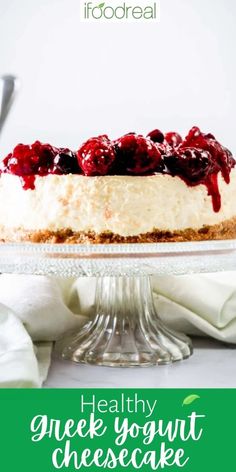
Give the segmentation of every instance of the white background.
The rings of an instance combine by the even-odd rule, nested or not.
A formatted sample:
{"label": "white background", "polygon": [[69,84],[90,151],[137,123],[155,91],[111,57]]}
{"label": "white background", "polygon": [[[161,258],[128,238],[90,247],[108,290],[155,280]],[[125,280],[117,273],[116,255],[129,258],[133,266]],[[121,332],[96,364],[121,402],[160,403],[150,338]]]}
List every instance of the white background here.
{"label": "white background", "polygon": [[236,59],[235,49],[236,43],[236,0],[161,0],[161,23],[124,24],[89,24],[80,22],[80,9],[79,0],[0,0],[0,74],[7,73],[17,74],[21,78],[22,88],[0,141],[0,154],[4,155],[18,142],[31,142],[37,138],[58,145],[67,145],[75,148],[88,136],[107,132],[112,138],[129,131],[147,132],[156,127],[166,130],[175,129],[185,132],[195,123],[207,131],[211,131],[236,153],[236,135],[235,131],[236,101],[235,85]]}

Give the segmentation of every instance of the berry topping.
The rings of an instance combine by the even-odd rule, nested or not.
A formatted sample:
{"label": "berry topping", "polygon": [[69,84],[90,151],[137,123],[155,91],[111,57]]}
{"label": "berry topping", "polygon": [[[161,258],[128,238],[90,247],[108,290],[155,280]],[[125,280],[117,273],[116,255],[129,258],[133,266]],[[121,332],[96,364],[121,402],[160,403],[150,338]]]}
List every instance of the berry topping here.
{"label": "berry topping", "polygon": [[216,165],[218,165],[218,170],[221,170],[223,176],[226,182],[229,183],[229,176],[231,168],[235,166],[235,162],[231,153],[231,152],[219,143],[212,134],[203,134],[198,127],[193,127],[188,134],[182,143],[181,142],[180,148],[193,147],[208,151],[211,155]]}
{"label": "berry topping", "polygon": [[174,148],[180,145],[182,141],[182,138],[178,133],[174,132],[169,132],[165,134],[165,140],[170,146]]}
{"label": "berry topping", "polygon": [[54,158],[54,165],[52,171],[52,173],[64,174],[68,174],[70,173],[74,174],[78,173],[78,175],[81,171],[79,167],[77,158],[75,153],[66,148],[60,148],[62,149],[58,149],[58,152]]}
{"label": "berry topping", "polygon": [[150,138],[146,138],[140,135],[133,134],[129,134],[122,137],[118,139],[115,143],[115,149],[117,157],[116,160],[115,171],[119,174],[143,175],[148,173],[152,173],[157,170],[161,162],[161,154],[157,147]]}
{"label": "berry topping", "polygon": [[77,152],[77,156],[79,164],[81,168],[86,176],[107,175],[115,159],[115,154],[112,142],[109,140],[107,135],[102,135],[90,139],[81,146]]}
{"label": "berry topping", "polygon": [[3,161],[1,165],[1,172],[11,173],[20,176],[39,175],[44,176],[50,173],[80,173],[80,170],[75,153],[66,148],[57,148],[47,144],[43,144],[37,141],[31,145],[26,145],[20,144],[15,147],[12,153],[7,156]]}
{"label": "berry topping", "polygon": [[35,175],[44,176],[50,174],[82,174],[87,176],[120,175],[150,175],[158,173],[167,174],[180,177],[188,186],[205,185],[212,199],[214,211],[219,211],[221,203],[218,181],[218,174],[221,173],[226,183],[229,183],[231,170],[235,165],[235,161],[230,151],[220,144],[211,133],[203,134],[198,127],[193,127],[183,141],[179,133],[171,132],[164,134],[157,129],[150,132],[147,137],[133,133],[128,133],[115,141],[111,141],[106,134],[89,139],[74,153],[67,148],[58,148],[37,141],[31,145],[18,144],[14,149],[0,164],[0,173],[7,173],[14,174],[20,177],[24,189],[34,189]]}
{"label": "berry topping", "polygon": [[164,161],[167,168],[172,175],[179,175],[184,179],[191,185],[198,183],[200,183],[207,178],[208,175],[219,170],[217,165],[212,158],[210,153],[206,151],[195,148],[185,148],[180,150],[176,150],[176,152],[169,156],[165,156]]}
{"label": "berry topping", "polygon": [[164,135],[160,130],[156,129],[152,131],[146,136],[149,138],[154,142],[157,143],[163,143],[164,141]]}
{"label": "berry topping", "polygon": [[53,159],[57,149],[53,147],[48,144],[41,144],[38,140],[34,144],[30,145],[19,144],[14,148],[13,152],[6,157],[3,161],[0,169],[4,172],[10,173],[21,176],[28,175],[40,174],[44,175],[48,174],[48,170],[53,164]]}
{"label": "berry topping", "polygon": [[49,174],[80,173],[80,169],[77,160],[76,155],[68,149],[54,147],[48,144],[43,144],[37,141],[31,145],[18,144],[14,149],[12,153],[7,156],[2,162],[0,168],[0,172],[9,173],[20,176],[23,184],[23,189],[33,189],[34,185],[35,175],[45,176]]}

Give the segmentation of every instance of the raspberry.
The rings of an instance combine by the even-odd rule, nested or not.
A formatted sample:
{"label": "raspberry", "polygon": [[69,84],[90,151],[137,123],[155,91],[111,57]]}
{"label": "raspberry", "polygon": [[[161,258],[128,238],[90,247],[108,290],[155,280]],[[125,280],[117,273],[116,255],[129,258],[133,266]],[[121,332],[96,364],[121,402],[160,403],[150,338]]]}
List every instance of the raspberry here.
{"label": "raspberry", "polygon": [[132,175],[152,173],[158,169],[158,167],[161,163],[161,154],[156,145],[151,140],[140,135],[133,134],[129,134],[122,137],[118,139],[115,143],[115,148],[117,157],[116,164],[116,169],[117,173],[122,174],[127,174],[127,173]]}
{"label": "raspberry", "polygon": [[152,131],[146,136],[149,138],[154,142],[157,143],[163,143],[164,139],[164,134],[158,129],[156,129]]}
{"label": "raspberry", "polygon": [[174,132],[169,132],[165,134],[165,141],[173,148],[174,148],[180,145],[182,141],[182,138],[178,133]]}
{"label": "raspberry", "polygon": [[97,137],[92,138],[87,141],[81,146],[77,152],[77,156],[78,162],[85,175],[88,176],[107,175],[115,159],[115,154],[112,142],[109,140],[107,135],[102,135]]}

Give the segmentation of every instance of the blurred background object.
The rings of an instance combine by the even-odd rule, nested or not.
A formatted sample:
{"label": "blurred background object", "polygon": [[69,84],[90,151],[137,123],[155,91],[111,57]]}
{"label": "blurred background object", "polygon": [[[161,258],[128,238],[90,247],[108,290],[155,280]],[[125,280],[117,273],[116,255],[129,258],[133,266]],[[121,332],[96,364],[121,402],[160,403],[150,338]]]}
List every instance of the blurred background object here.
{"label": "blurred background object", "polygon": [[9,112],[13,103],[19,84],[19,80],[15,76],[9,75],[2,75],[4,76],[0,76],[0,136],[2,131],[2,130]]}
{"label": "blurred background object", "polygon": [[235,45],[236,41],[236,0],[180,0],[161,0],[161,23],[86,23],[80,21],[80,0],[40,0],[36,1],[22,0],[0,0],[0,72],[13,71],[22,79],[21,93],[9,118],[7,130],[2,134],[1,149],[7,154],[17,142],[30,143],[37,139],[57,145],[77,148],[79,143],[90,136],[107,133],[113,138],[130,131],[147,133],[155,128],[185,133],[195,124],[216,135],[218,139],[235,153],[236,149],[235,117],[236,109],[236,91],[235,87],[236,65]]}

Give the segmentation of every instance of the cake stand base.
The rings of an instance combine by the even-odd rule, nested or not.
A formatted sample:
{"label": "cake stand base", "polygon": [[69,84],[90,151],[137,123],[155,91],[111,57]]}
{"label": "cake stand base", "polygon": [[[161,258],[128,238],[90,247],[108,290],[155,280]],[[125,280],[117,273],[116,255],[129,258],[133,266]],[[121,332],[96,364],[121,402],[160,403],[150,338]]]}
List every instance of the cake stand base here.
{"label": "cake stand base", "polygon": [[165,327],[156,312],[149,277],[145,276],[120,277],[116,276],[113,277],[97,277],[95,317],[84,326],[78,333],[69,334],[56,343],[56,350],[63,358],[79,363],[84,363],[115,367],[120,366],[126,367],[137,366],[147,366],[159,364],[167,364],[187,358],[192,354],[192,345],[190,339]]}

